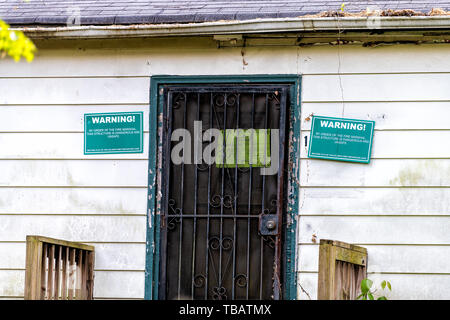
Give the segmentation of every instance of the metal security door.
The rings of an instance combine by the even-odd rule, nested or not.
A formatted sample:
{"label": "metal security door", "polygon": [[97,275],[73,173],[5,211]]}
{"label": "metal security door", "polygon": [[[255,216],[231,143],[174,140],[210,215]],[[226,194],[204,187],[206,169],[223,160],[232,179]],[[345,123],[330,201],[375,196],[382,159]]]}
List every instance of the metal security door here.
{"label": "metal security door", "polygon": [[160,299],[281,299],[282,271],[281,257],[285,183],[285,130],[288,87],[282,85],[190,86],[164,86],[163,162],[162,185],[160,286]]}

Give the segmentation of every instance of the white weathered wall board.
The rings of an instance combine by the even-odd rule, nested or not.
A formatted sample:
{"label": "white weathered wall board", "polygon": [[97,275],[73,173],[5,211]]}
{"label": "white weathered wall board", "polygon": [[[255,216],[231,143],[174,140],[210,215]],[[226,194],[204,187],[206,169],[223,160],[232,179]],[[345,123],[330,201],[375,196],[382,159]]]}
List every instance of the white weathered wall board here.
{"label": "white weathered wall board", "polygon": [[[217,48],[216,43],[206,38],[136,40],[38,41],[39,52],[32,63],[16,63],[7,59],[0,59],[0,244],[0,299],[23,298],[26,235],[35,234],[90,243],[96,247],[95,299],[143,299],[144,293],[149,131],[149,97],[151,75],[209,75],[302,74],[301,136],[294,138],[300,149],[299,172],[300,195],[298,213],[298,299],[317,298],[317,280],[318,242],[323,237],[367,246],[369,255],[368,269],[370,278],[390,280],[393,286],[392,299],[449,299],[450,206],[450,46],[441,44],[380,46],[374,48],[351,45],[340,46]],[[308,159],[304,139],[309,138],[311,122],[305,119],[311,114],[376,121],[371,163],[367,165]],[[95,112],[126,112],[144,111],[144,154],[83,155],[83,114]]]}

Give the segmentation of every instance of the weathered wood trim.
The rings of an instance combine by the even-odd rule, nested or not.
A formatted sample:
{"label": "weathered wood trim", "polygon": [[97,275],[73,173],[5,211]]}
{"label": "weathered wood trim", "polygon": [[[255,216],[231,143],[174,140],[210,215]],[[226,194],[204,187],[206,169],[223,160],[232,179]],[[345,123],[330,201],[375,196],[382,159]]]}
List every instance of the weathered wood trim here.
{"label": "weathered wood trim", "polygon": [[26,261],[26,269],[27,271],[25,277],[25,291],[24,293],[25,299],[31,299],[34,297],[41,296],[41,281],[42,259],[43,243],[32,237],[28,238],[27,236]]}
{"label": "weathered wood trim", "polygon": [[94,290],[93,291],[94,285],[94,271],[95,259],[95,255],[94,251],[92,251],[87,253],[87,264],[86,277],[87,293],[86,291],[87,296],[85,298],[88,300],[93,300],[93,296]]}
{"label": "weathered wood trim", "polygon": [[319,255],[318,293],[318,300],[336,300],[335,293],[335,283],[336,261],[341,261],[363,266],[365,275],[367,272],[367,249],[362,247],[338,241],[323,239],[320,240]]}
{"label": "weathered wood trim", "polygon": [[41,236],[37,236],[29,235],[31,236],[27,236],[27,244],[29,240],[32,241],[43,242],[58,245],[65,246],[67,247],[90,251],[95,251],[95,247],[93,246],[87,245],[82,243],[63,240],[57,239]]}
{"label": "weathered wood trim", "polygon": [[[93,299],[93,288],[95,247],[80,243],[57,239],[40,236],[26,236],[27,245],[26,256],[25,285],[24,296],[25,300],[41,300],[78,299],[89,300]],[[68,292],[66,293],[67,286],[66,281],[68,278]],[[75,288],[75,277],[77,283]],[[46,274],[53,275],[47,277]],[[62,277],[60,274],[62,269]]]}

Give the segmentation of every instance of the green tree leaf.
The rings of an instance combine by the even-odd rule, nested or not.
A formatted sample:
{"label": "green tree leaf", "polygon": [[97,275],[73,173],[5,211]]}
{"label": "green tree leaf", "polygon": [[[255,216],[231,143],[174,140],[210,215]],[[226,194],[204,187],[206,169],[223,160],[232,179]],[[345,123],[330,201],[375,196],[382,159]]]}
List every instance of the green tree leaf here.
{"label": "green tree leaf", "polygon": [[[366,278],[362,280],[360,285],[361,289],[361,294],[355,299],[360,300],[358,299],[367,300],[373,300],[375,299],[373,294],[377,291],[376,289],[372,291],[371,290],[373,283],[370,279]],[[389,281],[384,280],[381,282],[381,286],[383,290],[384,290],[387,286],[389,290],[392,290],[391,285]],[[378,300],[388,300],[385,296],[381,296],[376,299]]]}
{"label": "green tree leaf", "polygon": [[365,294],[369,292],[371,287],[373,283],[370,279],[366,278],[361,281],[361,291],[364,295]]}

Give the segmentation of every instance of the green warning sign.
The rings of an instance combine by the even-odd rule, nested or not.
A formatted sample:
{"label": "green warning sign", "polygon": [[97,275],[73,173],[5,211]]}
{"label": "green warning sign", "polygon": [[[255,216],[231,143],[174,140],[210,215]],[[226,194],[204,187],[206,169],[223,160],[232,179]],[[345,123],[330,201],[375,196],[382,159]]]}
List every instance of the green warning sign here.
{"label": "green warning sign", "polygon": [[130,153],[143,153],[143,112],[119,112],[117,113],[92,113],[84,115],[84,154],[107,154]]}
{"label": "green warning sign", "polygon": [[308,155],[309,158],[314,158],[354,162],[369,163],[370,159],[373,139],[373,135],[375,122],[373,121],[351,119],[316,116],[313,115]]}

